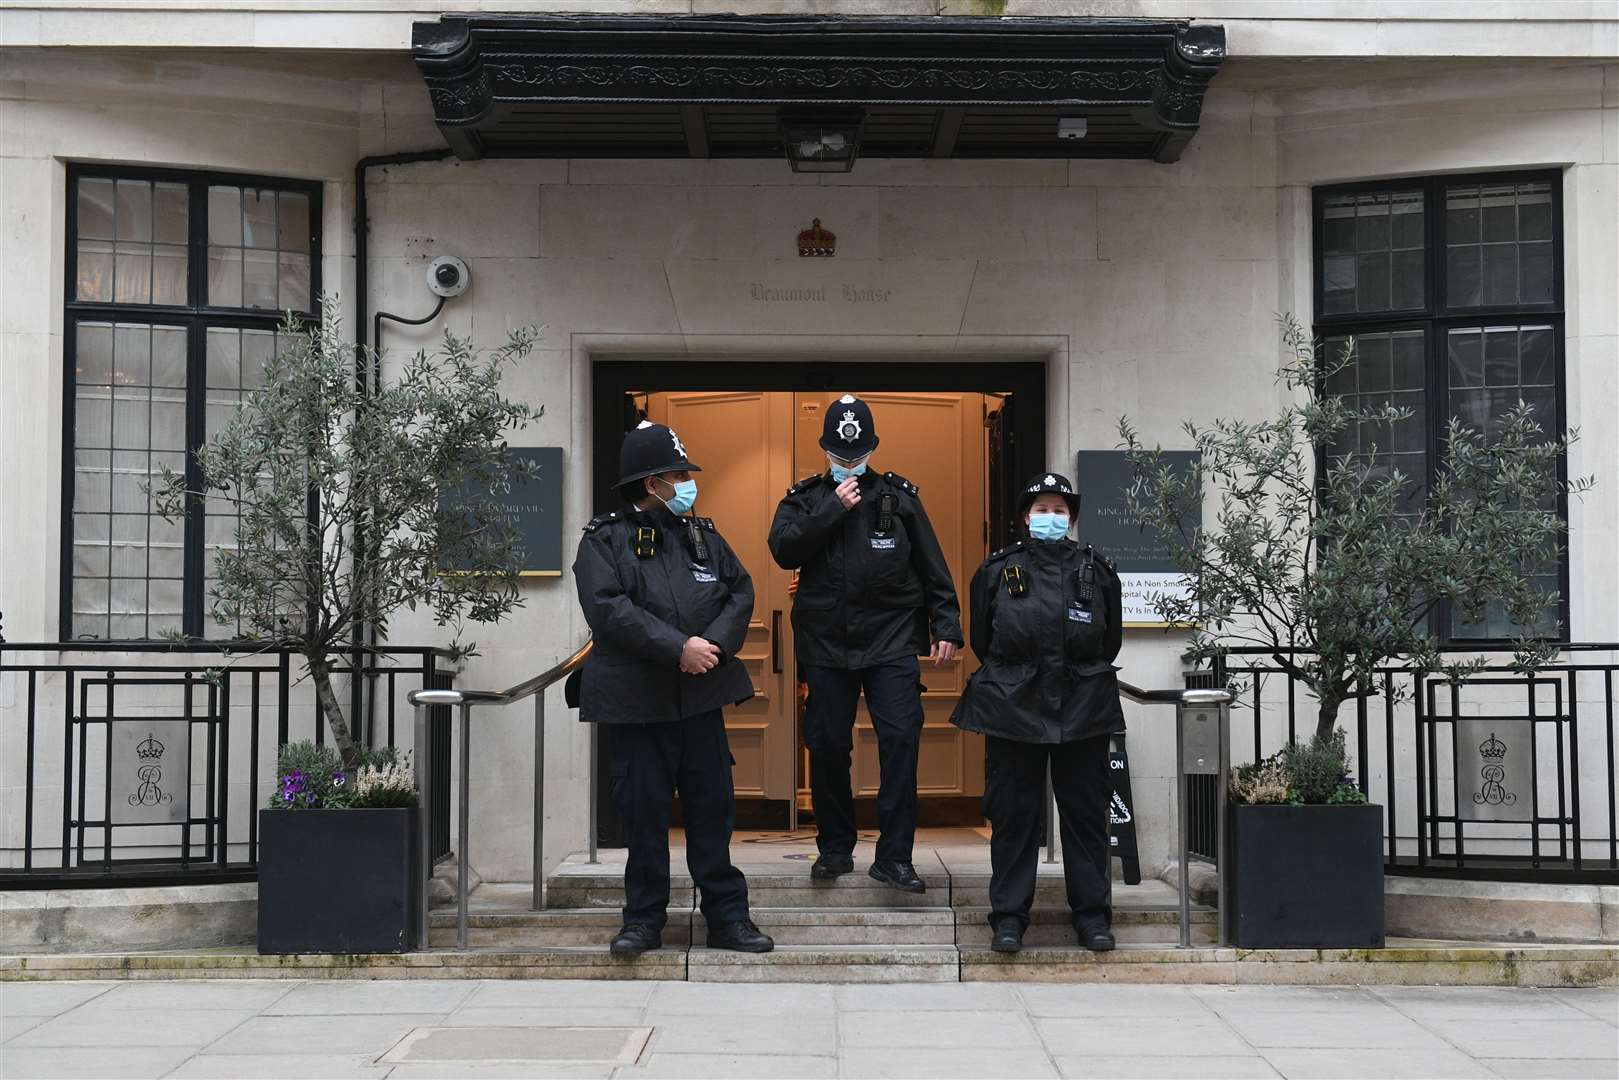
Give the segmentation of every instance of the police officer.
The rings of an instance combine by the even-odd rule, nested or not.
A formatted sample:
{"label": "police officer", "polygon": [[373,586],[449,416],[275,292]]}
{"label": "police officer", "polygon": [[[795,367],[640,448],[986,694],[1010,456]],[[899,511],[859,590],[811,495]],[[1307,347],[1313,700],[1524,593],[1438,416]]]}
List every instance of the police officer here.
{"label": "police officer", "polygon": [[1094,951],[1112,950],[1107,824],[1111,785],[1108,763],[1108,737],[1125,729],[1113,663],[1121,647],[1121,585],[1113,563],[1067,537],[1080,501],[1067,477],[1045,472],[1026,485],[1019,504],[1029,538],[992,553],[977,571],[970,586],[972,648],[984,663],[973,675],[951,720],[959,727],[986,735],[986,813],[992,822],[991,948],[1004,953],[1020,950],[1034,895],[1048,761],[1060,816],[1066,893],[1080,944]]}
{"label": "police officer", "polygon": [[917,655],[927,650],[938,665],[948,661],[963,643],[958,599],[945,559],[914,484],[892,472],[878,474],[867,466],[878,442],[870,406],[847,394],[829,408],[819,444],[828,456],[829,470],[796,483],[779,504],[768,541],[778,565],[800,572],[792,613],[797,653],[808,695],[803,717],[819,855],[811,869],[813,878],[827,880],[851,871],[857,834],[850,773],[856,707],[863,690],[879,744],[880,783],[877,808],[881,832],[869,876],[903,891],[922,894],[926,888],[911,862],[917,819],[917,762],[923,715]]}
{"label": "police officer", "polygon": [[581,672],[580,719],[611,725],[610,754],[613,793],[622,818],[627,844],[624,925],[609,947],[614,955],[629,957],[660,947],[670,893],[668,833],[674,793],[678,790],[684,807],[688,868],[700,894],[709,947],[752,952],[769,952],[774,943],[750,921],[746,880],[728,855],[734,820],[733,760],[728,747],[721,708],[750,698],[755,691],[738,656],[755,602],[751,579],[710,519],[686,516],[696,499],[695,465],[688,461],[684,446],[669,427],[642,422],[622,443],[619,489],[627,507],[595,518],[586,525],[574,565],[579,601],[596,643]]}

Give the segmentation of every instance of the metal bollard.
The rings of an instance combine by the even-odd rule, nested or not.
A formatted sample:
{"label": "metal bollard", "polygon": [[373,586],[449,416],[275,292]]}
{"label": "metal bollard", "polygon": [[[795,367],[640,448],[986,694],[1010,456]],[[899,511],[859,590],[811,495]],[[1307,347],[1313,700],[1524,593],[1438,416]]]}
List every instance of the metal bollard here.
{"label": "metal bollard", "polygon": [[462,703],[460,710],[458,820],[457,861],[457,948],[466,949],[468,936],[468,899],[470,788],[470,703]]}
{"label": "metal bollard", "polygon": [[429,928],[430,884],[432,875],[431,839],[430,770],[430,737],[427,705],[419,703],[415,705],[415,761],[418,802],[417,853],[419,868],[417,887],[418,893],[417,929],[419,950],[427,950],[430,946]]}

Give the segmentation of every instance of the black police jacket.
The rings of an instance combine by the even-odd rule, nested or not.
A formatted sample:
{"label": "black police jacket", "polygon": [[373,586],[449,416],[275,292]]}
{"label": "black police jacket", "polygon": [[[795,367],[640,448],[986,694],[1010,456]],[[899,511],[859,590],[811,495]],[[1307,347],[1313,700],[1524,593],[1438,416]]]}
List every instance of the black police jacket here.
{"label": "black police jacket", "polygon": [[1064,540],[1055,542],[1019,542],[990,555],[977,571],[970,586],[972,647],[983,663],[973,675],[951,719],[960,728],[1021,742],[1054,744],[1121,732],[1125,725],[1113,663],[1122,646],[1122,589],[1114,566],[1089,547]]}
{"label": "black police jacket", "polygon": [[[750,576],[708,518],[678,518],[662,506],[644,511],[629,509],[601,515],[586,525],[573,567],[580,603],[595,643],[581,671],[580,720],[611,723],[671,722],[746,700],[755,693],[742,661],[737,658],[753,610],[754,592]],[[685,641],[693,636],[709,640],[720,648],[721,662],[706,674],[690,675],[678,670]],[[695,526],[704,551],[697,551],[688,522]]]}
{"label": "black police jacket", "polygon": [[811,477],[792,486],[779,504],[768,540],[774,558],[782,568],[801,571],[792,612],[797,658],[806,665],[858,669],[928,652],[931,640],[963,644],[958,597],[942,551],[914,485],[894,473],[877,474],[868,470],[858,478],[861,501],[853,510],[846,510],[834,491],[837,485],[829,473]]}

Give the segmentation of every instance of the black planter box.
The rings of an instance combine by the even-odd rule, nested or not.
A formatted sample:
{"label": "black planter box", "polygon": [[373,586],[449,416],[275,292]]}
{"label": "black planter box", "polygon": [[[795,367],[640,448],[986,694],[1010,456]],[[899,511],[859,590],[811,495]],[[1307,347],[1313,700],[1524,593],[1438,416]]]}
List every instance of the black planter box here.
{"label": "black planter box", "polygon": [[259,810],[259,889],[257,946],[260,954],[317,953],[404,953],[416,948],[418,890],[416,867],[416,809],[373,809]]}
{"label": "black planter box", "polygon": [[1227,928],[1230,941],[1239,948],[1381,948],[1385,942],[1382,817],[1379,805],[1233,805],[1230,819]]}

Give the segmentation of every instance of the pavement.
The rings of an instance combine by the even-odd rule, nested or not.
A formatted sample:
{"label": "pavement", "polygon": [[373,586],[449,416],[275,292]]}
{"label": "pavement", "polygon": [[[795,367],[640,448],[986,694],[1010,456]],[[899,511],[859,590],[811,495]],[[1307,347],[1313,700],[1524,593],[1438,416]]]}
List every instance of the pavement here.
{"label": "pavement", "polygon": [[1619,1078],[1619,988],[927,984],[813,985],[467,980],[234,980],[0,983],[0,1077],[559,1077],[919,1077],[1592,1077]]}

